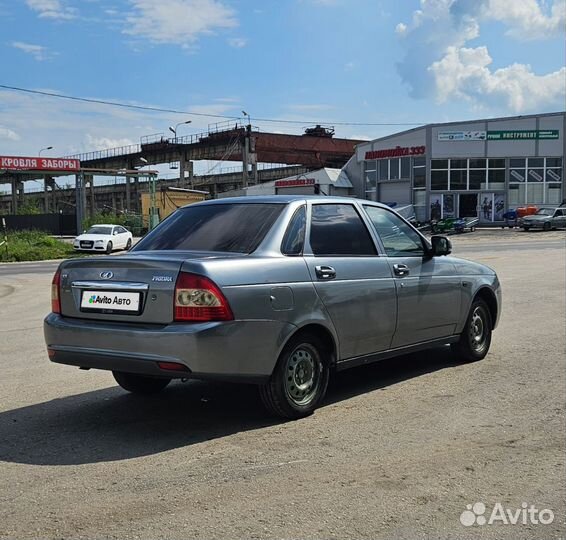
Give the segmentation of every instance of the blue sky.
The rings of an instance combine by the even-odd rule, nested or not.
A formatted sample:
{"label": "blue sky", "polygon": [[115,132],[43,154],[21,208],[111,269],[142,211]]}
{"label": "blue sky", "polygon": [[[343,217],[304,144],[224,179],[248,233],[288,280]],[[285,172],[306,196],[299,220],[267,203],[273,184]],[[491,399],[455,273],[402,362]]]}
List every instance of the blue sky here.
{"label": "blue sky", "polygon": [[[53,156],[135,143],[145,134],[166,132],[169,125],[191,118],[193,124],[179,128],[180,135],[198,132],[220,119],[189,115],[193,112],[240,117],[242,108],[251,114],[253,124],[264,130],[297,133],[312,121],[362,123],[422,123],[565,110],[564,30],[566,1],[560,0],[229,0],[0,0],[2,73],[0,84],[186,111],[188,115],[144,112],[66,101],[0,89],[0,154],[35,155],[42,146],[54,145]],[[404,129],[395,126],[337,125],[337,136],[372,138]],[[254,118],[298,121],[294,124],[258,122]]]}

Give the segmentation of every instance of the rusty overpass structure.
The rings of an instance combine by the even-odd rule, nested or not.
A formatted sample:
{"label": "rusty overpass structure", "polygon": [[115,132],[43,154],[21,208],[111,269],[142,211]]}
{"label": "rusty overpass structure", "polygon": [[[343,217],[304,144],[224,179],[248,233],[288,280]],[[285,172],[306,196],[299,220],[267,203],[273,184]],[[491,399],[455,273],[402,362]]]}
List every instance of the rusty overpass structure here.
{"label": "rusty overpass structure", "polygon": [[[104,207],[122,208],[126,212],[140,212],[140,193],[145,190],[140,184],[140,180],[155,177],[156,171],[149,170],[152,166],[168,164],[179,171],[179,178],[173,183],[176,187],[207,190],[213,198],[218,192],[235,189],[324,167],[341,168],[354,154],[356,145],[363,141],[334,137],[334,129],[318,125],[307,129],[303,135],[294,135],[265,132],[236,120],[210,125],[206,132],[179,137],[168,137],[163,134],[156,134],[142,137],[138,144],[84,153],[66,157],[80,160],[81,171],[75,175],[75,187],[77,213],[82,215],[88,211],[91,215],[101,207],[97,203],[95,192],[107,193],[110,199],[104,201]],[[55,210],[55,202],[58,185],[51,176],[28,172],[0,174],[0,183],[12,183],[12,190],[9,205],[13,214],[28,195],[24,193],[23,181],[44,179],[44,186],[41,195],[43,209],[46,213]],[[214,174],[215,169],[224,162],[242,162],[241,172],[228,175]],[[123,182],[112,187],[95,185],[93,178],[99,175],[123,177]],[[194,163],[203,160],[217,162],[205,175],[194,175]],[[279,171],[275,170],[261,172],[261,164],[278,164]],[[108,191],[116,191],[119,202]],[[67,198],[60,189],[61,201]],[[2,208],[6,208],[8,201],[3,200]]]}

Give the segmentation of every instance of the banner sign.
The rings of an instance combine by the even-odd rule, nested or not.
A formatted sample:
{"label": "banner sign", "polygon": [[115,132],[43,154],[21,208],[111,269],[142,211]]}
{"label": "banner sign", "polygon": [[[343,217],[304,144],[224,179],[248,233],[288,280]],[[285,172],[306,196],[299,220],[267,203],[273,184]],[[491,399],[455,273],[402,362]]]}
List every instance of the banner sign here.
{"label": "banner sign", "polygon": [[443,131],[438,133],[438,141],[481,141],[486,139],[487,133],[486,131]]}
{"label": "banner sign", "polygon": [[22,170],[45,171],[78,171],[80,168],[80,162],[78,159],[66,158],[30,157],[9,156],[0,156],[0,170]]}
{"label": "banner sign", "polygon": [[514,130],[510,131],[487,131],[487,140],[533,140],[540,139],[544,140],[553,139],[559,139],[559,130]]}
{"label": "banner sign", "polygon": [[421,155],[425,154],[426,148],[425,146],[421,146],[403,147],[397,146],[394,148],[381,150],[367,151],[365,154],[365,160],[407,156],[412,155]]}
{"label": "banner sign", "polygon": [[314,178],[297,178],[299,179],[283,180],[277,180],[275,183],[275,187],[293,187],[306,186],[315,185],[316,182]]}

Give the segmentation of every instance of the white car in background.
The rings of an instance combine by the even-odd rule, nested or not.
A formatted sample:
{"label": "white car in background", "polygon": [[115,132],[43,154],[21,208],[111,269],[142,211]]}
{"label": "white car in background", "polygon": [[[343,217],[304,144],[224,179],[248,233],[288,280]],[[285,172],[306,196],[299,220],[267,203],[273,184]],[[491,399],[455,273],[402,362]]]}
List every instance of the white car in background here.
{"label": "white car in background", "polygon": [[109,255],[113,250],[122,249],[130,249],[133,240],[132,233],[120,225],[104,224],[98,224],[93,226],[85,232],[74,239],[74,249],[78,251],[86,251],[105,252]]}

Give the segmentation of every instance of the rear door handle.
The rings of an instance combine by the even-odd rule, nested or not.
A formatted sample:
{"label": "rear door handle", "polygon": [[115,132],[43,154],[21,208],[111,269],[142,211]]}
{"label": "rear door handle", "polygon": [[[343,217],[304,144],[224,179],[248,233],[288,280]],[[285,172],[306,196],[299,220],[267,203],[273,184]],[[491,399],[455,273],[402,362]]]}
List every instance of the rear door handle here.
{"label": "rear door handle", "polygon": [[409,275],[410,271],[408,266],[404,264],[394,264],[393,266],[395,275],[400,277],[404,276]]}
{"label": "rear door handle", "polygon": [[326,280],[330,280],[336,278],[336,272],[334,268],[330,266],[316,266],[315,268],[316,276],[320,279]]}

